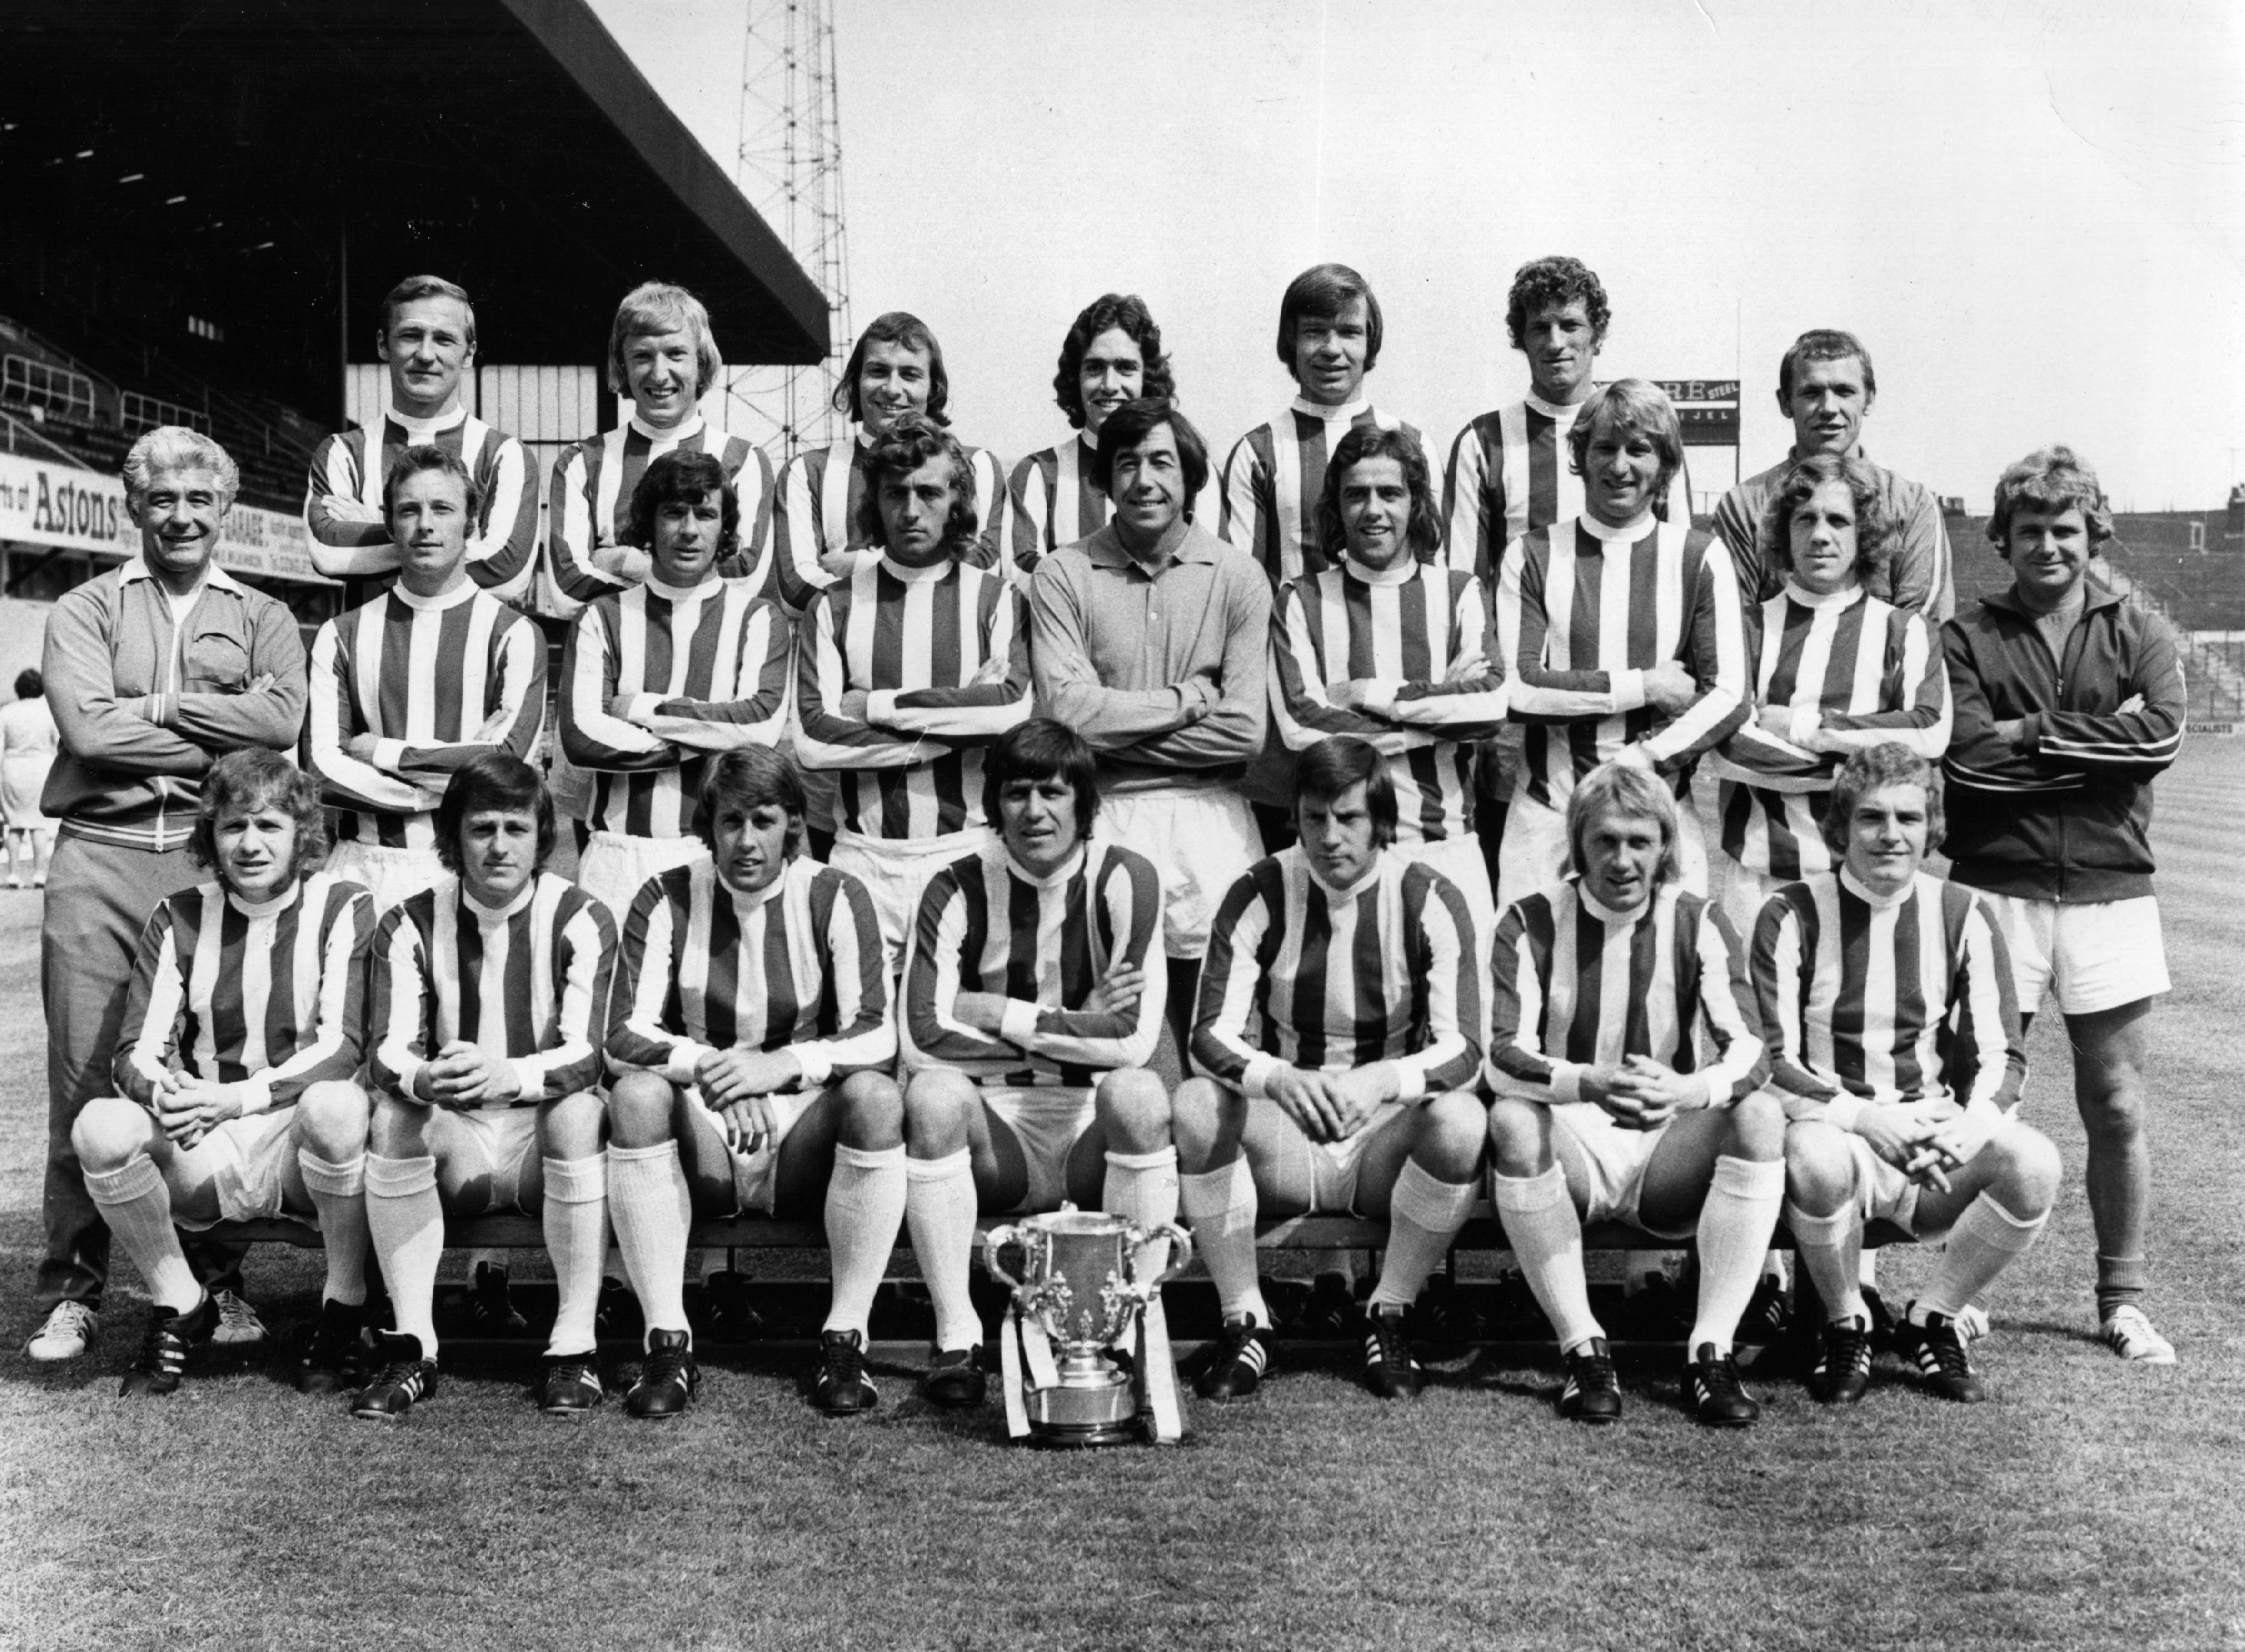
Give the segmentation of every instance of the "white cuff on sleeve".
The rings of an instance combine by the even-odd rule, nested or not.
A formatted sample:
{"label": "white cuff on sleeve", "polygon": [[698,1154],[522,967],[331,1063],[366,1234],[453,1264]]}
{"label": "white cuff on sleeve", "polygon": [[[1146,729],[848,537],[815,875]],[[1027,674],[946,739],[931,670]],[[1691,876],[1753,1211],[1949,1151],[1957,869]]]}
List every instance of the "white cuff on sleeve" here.
{"label": "white cuff on sleeve", "polygon": [[1418,1101],[1426,1097],[1428,1088],[1427,1071],[1424,1062],[1414,1059],[1402,1058],[1391,1062],[1397,1076],[1397,1100],[1407,1103]]}
{"label": "white cuff on sleeve", "polygon": [[870,723],[887,723],[893,718],[899,690],[871,690],[867,695],[865,719]]}
{"label": "white cuff on sleeve", "polygon": [[395,739],[376,739],[371,761],[373,767],[384,773],[396,774],[406,747],[406,741]]}
{"label": "white cuff on sleeve", "polygon": [[525,1102],[535,1101],[543,1099],[546,1086],[546,1075],[540,1066],[531,1058],[517,1058],[508,1062],[519,1084],[519,1100]]}
{"label": "white cuff on sleeve", "polygon": [[1852,1132],[1865,1105],[1864,1099],[1842,1090],[1828,1100],[1825,1121],[1841,1130]]}
{"label": "white cuff on sleeve", "polygon": [[656,714],[663,699],[661,695],[643,693],[635,694],[628,701],[625,721],[640,727],[645,727],[647,721]]}
{"label": "white cuff on sleeve", "polygon": [[1373,680],[1367,684],[1362,694],[1363,708],[1383,714],[1391,711],[1397,697],[1400,684],[1387,680]]}
{"label": "white cuff on sleeve", "polygon": [[1583,1100],[1579,1080],[1584,1069],[1581,1064],[1557,1062],[1550,1082],[1555,1104],[1573,1104]]}
{"label": "white cuff on sleeve", "polygon": [[1034,1037],[1041,1011],[1038,1005],[1026,1000],[1008,999],[1001,1019],[1000,1035],[1009,1042],[1026,1050]]}
{"label": "white cuff on sleeve", "polygon": [[789,1046],[789,1053],[795,1057],[802,1071],[802,1081],[806,1088],[824,1088],[831,1077],[834,1064],[824,1046],[814,1044]]}
{"label": "white cuff on sleeve", "polygon": [[1258,1054],[1250,1059],[1242,1075],[1240,1085],[1243,1093],[1251,1098],[1268,1098],[1268,1080],[1286,1066],[1277,1058],[1265,1054]]}
{"label": "white cuff on sleeve", "polygon": [[668,1059],[663,1069],[663,1075],[675,1084],[684,1086],[695,1083],[698,1064],[713,1052],[711,1047],[687,1039],[680,1039],[672,1046]]}
{"label": "white cuff on sleeve", "polygon": [[244,1116],[269,1111],[274,1104],[270,1079],[261,1076],[241,1081],[241,1091],[243,1097],[242,1112]]}
{"label": "white cuff on sleeve", "polygon": [[1809,735],[1821,728],[1821,709],[1812,705],[1793,708],[1789,728],[1789,739],[1796,745],[1803,744]]}
{"label": "white cuff on sleeve", "polygon": [[1645,674],[1642,669],[1630,668],[1612,674],[1611,688],[1617,714],[1643,708],[1646,704]]}

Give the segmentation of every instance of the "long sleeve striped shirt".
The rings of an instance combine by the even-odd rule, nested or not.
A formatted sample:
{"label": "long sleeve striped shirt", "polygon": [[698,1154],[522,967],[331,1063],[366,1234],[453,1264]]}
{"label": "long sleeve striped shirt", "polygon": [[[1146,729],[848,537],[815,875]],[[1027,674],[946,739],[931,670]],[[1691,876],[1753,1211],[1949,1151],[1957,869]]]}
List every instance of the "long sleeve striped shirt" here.
{"label": "long sleeve striped shirt", "polygon": [[2012,973],[2003,938],[1983,901],[1971,889],[1920,873],[1909,887],[1885,898],[1874,897],[1844,869],[1785,887],[1766,905],[1757,923],[1751,957],[1753,985],[1774,1058],[1772,1081],[1794,1117],[1822,1116],[1839,1128],[1849,1129],[1867,1102],[1923,1106],[1952,1100],[1988,1118],[2018,1103],[2026,1072]]}
{"label": "long sleeve striped shirt", "polygon": [[1579,1103],[1584,1070],[1643,1055],[1683,1074],[1703,1077],[1708,1105],[1727,1106],[1757,1089],[1768,1073],[1768,1060],[1748,983],[1746,952],[1713,904],[1670,884],[1632,911],[1605,909],[1571,877],[1514,903],[1501,918],[1492,954],[1493,1003],[1486,1081],[1494,1093],[1550,1106]]}
{"label": "long sleeve striped shirt", "polygon": [[769,596],[770,537],[776,486],[770,459],[746,439],[710,424],[697,414],[672,430],[658,430],[633,416],[617,428],[580,442],[564,451],[553,469],[546,561],[553,585],[568,613],[601,596],[625,591],[633,581],[595,565],[594,555],[627,543],[632,496],[649,464],[668,452],[706,452],[716,456],[735,487],[739,508],[736,550],[720,565],[722,574],[747,580],[754,594]]}
{"label": "long sleeve striped shirt", "polygon": [[[1585,508],[1583,477],[1570,471],[1567,439],[1584,403],[1554,404],[1531,394],[1522,401],[1479,416],[1462,430],[1450,446],[1444,477],[1443,508],[1450,565],[1491,585],[1505,547],[1529,532],[1583,514]],[[1689,523],[1691,495],[1688,469],[1679,467],[1658,513],[1665,520]]]}
{"label": "long sleeve striped shirt", "polygon": [[1332,452],[1350,428],[1364,423],[1417,435],[1416,430],[1362,400],[1339,407],[1324,406],[1298,396],[1285,411],[1239,438],[1224,464],[1220,536],[1256,559],[1275,590],[1338,563],[1343,548],[1322,546],[1318,509]]}
{"label": "long sleeve striped shirt", "polygon": [[788,1051],[801,1064],[804,1086],[811,1088],[890,1064],[897,1053],[885,953],[872,897],[856,877],[799,857],[756,895],[741,896],[724,884],[709,862],[667,871],[642,885],[625,924],[621,960],[611,1007],[606,1053],[613,1069],[658,1073],[677,1085],[691,1084],[703,1058],[723,1050]]}
{"label": "long sleeve striped shirt", "polygon": [[1096,437],[1088,430],[1075,433],[1054,447],[1034,451],[1014,467],[1009,483],[1012,534],[1009,573],[1024,585],[1041,560],[1060,547],[1085,538],[1105,525],[1110,514],[1109,500],[1091,480]]}
{"label": "long sleeve striped shirt", "polygon": [[756,598],[746,581],[712,579],[683,590],[654,581],[599,599],[580,615],[570,633],[559,708],[562,747],[571,762],[597,776],[589,824],[596,829],[647,837],[677,838],[695,831],[695,798],[709,757],[739,746],[777,744],[785,727],[793,665],[793,627],[776,604]]}
{"label": "long sleeve striped shirt", "polygon": [[[1509,716],[1525,725],[1526,785],[1535,801],[1562,809],[1577,781],[1631,742],[1642,742],[1656,767],[1684,796],[1695,759],[1731,733],[1748,714],[1744,621],[1729,558],[1708,534],[1650,518],[1619,531],[1585,516],[1536,531],[1507,548],[1496,597],[1498,646],[1509,675]],[[1645,699],[1644,670],[1670,660],[1682,663],[1698,685],[1696,698],[1673,719],[1657,712]]]}
{"label": "long sleeve striped shirt", "polygon": [[[1508,694],[1495,654],[1479,582],[1441,564],[1412,561],[1376,571],[1345,557],[1339,566],[1305,578],[1282,592],[1271,637],[1271,708],[1275,728],[1288,748],[1301,751],[1332,735],[1346,734],[1365,738],[1385,755],[1399,809],[1398,836],[1407,842],[1445,840],[1474,830],[1473,741],[1493,737],[1505,720]],[[1478,654],[1491,660],[1486,671],[1453,683],[1444,680],[1454,662]],[[1355,681],[1367,691],[1362,708],[1334,705],[1329,687]]]}
{"label": "long sleeve striped shirt", "polygon": [[[1870,470],[1880,499],[1882,515],[1895,528],[1893,554],[1866,582],[1869,592],[1897,607],[1920,613],[1936,628],[1954,613],[1953,556],[1939,502],[1930,489],[1865,459],[1859,444],[1853,455]],[[1718,503],[1713,527],[1732,556],[1744,600],[1753,605],[1777,594],[1787,579],[1767,518],[1767,504],[1798,457],[1790,453],[1784,461],[1738,484]]]}
{"label": "long sleeve striped shirt", "polygon": [[[806,768],[841,771],[839,823],[851,831],[883,838],[922,838],[982,824],[983,747],[1030,716],[1033,704],[1027,632],[1020,596],[1000,575],[953,559],[913,569],[882,555],[865,561],[847,581],[820,593],[802,621],[797,647],[797,751]],[[869,693],[864,720],[842,714],[840,701],[852,689]]]}
{"label": "long sleeve striped shirt", "polygon": [[[1132,850],[1095,839],[1045,879],[1033,878],[997,841],[941,870],[926,888],[911,938],[902,989],[901,1038],[907,1068],[946,1064],[980,1077],[1089,1087],[1101,1071],[1143,1066],[1150,1058],[1163,1026],[1168,972],[1159,953],[1163,903],[1158,876],[1151,862]],[[1145,973],[1144,987],[1133,1010],[1118,1015],[1087,1007],[1089,998],[1118,958]],[[953,1012],[958,995],[969,991],[1000,993],[1010,1000],[1000,1035],[994,1037],[963,1024]]]}
{"label": "long sleeve striped shirt", "polygon": [[1339,1073],[1387,1061],[1397,1069],[1399,1100],[1412,1101],[1470,1085],[1482,1059],[1484,1013],[1475,932],[1462,892],[1435,870],[1385,850],[1355,888],[1332,890],[1318,879],[1297,845],[1258,863],[1231,887],[1218,911],[1203,967],[1190,1053],[1203,1072],[1251,1097],[1266,1096],[1271,1077],[1288,1067]]}
{"label": "long sleeve striped shirt", "polygon": [[370,1078],[379,1088],[410,1098],[421,1068],[454,1041],[467,1043],[510,1065],[521,1089],[505,1107],[530,1107],[591,1089],[600,1078],[600,1046],[616,951],[614,922],[604,905],[577,885],[552,874],[540,873],[504,910],[484,909],[453,876],[396,905],[383,916],[372,959]]}
{"label": "long sleeve striped shirt", "polygon": [[370,898],[358,884],[316,871],[271,901],[250,906],[213,881],[168,897],[156,907],[141,935],[123,1022],[127,1039],[116,1051],[112,1074],[120,1093],[147,1107],[166,1073],[182,1072],[212,1082],[244,1085],[246,1113],[292,1105],[315,1082],[350,1080],[359,1068],[366,1026],[366,960],[376,925]]}
{"label": "long sleeve striped shirt", "polygon": [[[855,553],[858,565],[878,559],[880,551],[859,530],[866,485],[865,457],[873,439],[860,430],[849,443],[803,451],[789,463],[778,486],[773,522],[771,576],[763,593],[777,598],[791,614],[802,615],[816,596],[847,577],[822,567],[820,558]],[[989,450],[967,446],[965,450],[974,481],[977,530],[966,561],[983,569],[999,569],[1007,541],[1007,485],[1003,463]]]}
{"label": "long sleeve striped shirt", "polygon": [[[467,583],[444,596],[422,599],[399,586],[374,601],[324,622],[313,647],[304,762],[322,780],[326,801],[337,809],[336,836],[390,847],[429,848],[434,842],[433,812],[452,773],[484,752],[503,749],[526,758],[544,715],[546,648],[536,624]],[[344,745],[363,733],[376,739],[370,762],[348,755]]]}
{"label": "long sleeve striped shirt", "polygon": [[[409,446],[434,445],[457,456],[476,481],[483,499],[469,544],[466,566],[476,585],[512,606],[527,606],[535,570],[539,494],[527,452],[522,443],[457,407],[431,420],[414,420],[389,410],[377,435],[371,425],[336,433],[322,440],[311,459],[305,511],[306,525],[316,544],[342,550],[369,549],[374,555],[346,568],[348,599],[362,599],[368,578],[391,578],[398,560],[383,512],[383,487],[389,469]],[[368,449],[378,442],[370,464]]]}
{"label": "long sleeve striped shirt", "polygon": [[[1718,750],[1712,766],[1719,777],[1723,849],[1736,863],[1759,874],[1789,880],[1831,870],[1831,857],[1820,833],[1837,768],[1853,752],[1883,743],[1898,743],[1929,761],[1938,761],[1949,743],[1950,708],[1947,674],[1936,641],[1922,615],[1888,604],[1856,587],[1827,595],[1811,593],[1791,583],[1760,607],[1753,631],[1755,704],[1789,712],[1787,735],[1772,734],[1750,716]],[[1844,749],[1812,754],[1797,743],[1817,733]]]}

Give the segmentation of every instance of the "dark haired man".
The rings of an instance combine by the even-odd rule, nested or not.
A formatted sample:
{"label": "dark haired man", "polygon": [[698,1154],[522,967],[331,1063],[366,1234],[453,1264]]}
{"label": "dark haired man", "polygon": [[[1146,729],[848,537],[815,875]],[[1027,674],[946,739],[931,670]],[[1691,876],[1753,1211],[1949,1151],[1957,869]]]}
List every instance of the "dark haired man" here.
{"label": "dark haired man", "polygon": [[177,1390],[190,1351],[215,1334],[220,1307],[188,1264],[177,1229],[284,1215],[319,1226],[327,1263],[322,1313],[309,1352],[295,1373],[301,1390],[328,1392],[353,1371],[366,1294],[367,1228],[361,1195],[369,1105],[356,1082],[363,1032],[363,962],[375,927],[365,891],[319,869],[327,845],[315,783],[277,752],[254,747],[221,756],[203,782],[188,852],[213,879],[163,900],[143,931],[113,1073],[117,1093],[88,1101],[71,1133],[86,1191],[141,1270],[156,1305],[143,1351],[125,1378],[122,1393],[159,1396]]}
{"label": "dark haired man", "polygon": [[1174,383],[1158,327],[1141,297],[1109,293],[1080,311],[1063,342],[1055,379],[1056,402],[1078,435],[1075,439],[1032,453],[1014,467],[1009,486],[1013,514],[1012,573],[1024,581],[1044,555],[1095,532],[1109,518],[1108,498],[1093,480],[1093,458],[1105,418],[1123,403],[1143,396],[1173,397]]}
{"label": "dark haired man", "polygon": [[525,445],[465,411],[461,397],[462,380],[476,352],[476,317],[465,289],[436,275],[419,275],[401,281],[383,297],[376,352],[388,368],[389,405],[360,426],[324,438],[312,457],[305,511],[314,565],[322,574],[347,580],[347,599],[355,606],[401,566],[404,558],[388,527],[384,484],[391,469],[408,447],[435,446],[457,457],[473,482],[478,508],[467,531],[467,567],[477,586],[515,606],[528,607],[536,565],[537,488]]}
{"label": "dark haired man", "polygon": [[1268,1368],[1273,1344],[1256,1268],[1255,1227],[1258,1211],[1346,1213],[1389,1222],[1388,1243],[1365,1325],[1364,1381],[1376,1394],[1415,1396],[1422,1377],[1404,1331],[1404,1317],[1465,1220],[1476,1194],[1487,1119],[1472,1089],[1484,1023],[1478,944],[1463,896],[1438,872],[1392,853],[1398,809],[1385,762],[1367,741],[1340,735],[1306,751],[1297,769],[1299,843],[1256,865],[1227,891],[1210,941],[1190,1049],[1201,1073],[1180,1086],[1172,1103],[1182,1206],[1220,1299],[1224,1325],[1196,1378],[1203,1397],[1224,1399],[1252,1393]]}
{"label": "dark haired man", "polygon": [[642,887],[627,919],[605,1049],[612,1070],[608,1185],[618,1244],[646,1316],[647,1364],[626,1402],[634,1416],[664,1418],[684,1411],[699,1383],[682,1286],[692,1215],[731,1216],[747,1210],[797,1219],[822,1209],[834,1276],[813,1402],[831,1414],[865,1411],[877,1400],[863,1364],[870,1311],[904,1216],[906,1193],[902,1095],[885,1072],[896,1053],[885,956],[872,901],[857,877],[797,854],[804,826],[804,789],[793,760],[773,749],[749,746],[723,754],[705,771],[695,815],[711,858],[661,874]]}
{"label": "dark haired man", "polygon": [[431,825],[444,877],[384,914],[371,958],[369,1079],[376,1091],[365,1176],[367,1221],[395,1310],[394,1330],[377,1337],[378,1373],[351,1401],[356,1417],[396,1421],[436,1392],[438,1349],[431,1308],[446,1220],[508,1209],[540,1215],[560,1299],[535,1401],[548,1414],[580,1415],[601,1398],[593,1328],[607,1224],[605,1165],[601,1154],[600,1044],[617,936],[609,911],[576,885],[543,870],[554,842],[554,810],[536,771],[511,754],[489,750],[471,755],[453,772]]}
{"label": "dark haired man", "polygon": [[797,753],[805,767],[839,774],[836,842],[831,863],[863,880],[874,902],[892,965],[899,968],[922,886],[940,864],[988,841],[982,797],[983,748],[1031,714],[1031,689],[1021,599],[1000,573],[967,561],[974,521],[970,462],[955,440],[925,416],[899,417],[866,452],[865,536],[881,552],[815,598],[803,621],[797,673]]}
{"label": "dark haired man", "polygon": [[1770,469],[1742,481],[1724,496],[1714,515],[1714,529],[1733,558],[1742,597],[1752,605],[1765,601],[1780,591],[1786,577],[1767,515],[1769,498],[1794,463],[1820,452],[1854,457],[1868,466],[1875,483],[1881,514],[1890,525],[1895,542],[1886,566],[1865,579],[1865,590],[1897,608],[1921,613],[1937,628],[1954,611],[1951,552],[1938,501],[1929,489],[1864,459],[1861,430],[1876,399],[1876,379],[1868,351],[1852,334],[1835,329],[1813,329],[1796,339],[1781,358],[1776,396],[1779,409],[1793,425],[1795,437],[1788,455]]}
{"label": "dark haired man", "polygon": [[1165,893],[1164,944],[1170,967],[1167,1011],[1180,1046],[1185,1043],[1200,959],[1221,894],[1254,862],[1258,839],[1238,787],[1248,761],[1263,748],[1272,586],[1250,559],[1190,521],[1187,506],[1208,478],[1207,449],[1192,424],[1169,402],[1141,398],[1110,414],[1095,460],[1095,479],[1115,506],[1109,524],[1078,545],[1056,551],[1039,565],[1031,586],[1037,708],[1078,731],[1101,755],[1101,790],[1109,836],[1145,856],[1161,871]]}
{"label": "dark haired man", "polygon": [[998,839],[936,873],[921,897],[903,985],[901,1025],[909,1150],[907,1218],[937,1315],[934,1361],[921,1391],[940,1405],[979,1403],[984,1382],[973,1357],[982,1336],[967,1286],[976,1214],[1053,1210],[1066,1198],[1150,1225],[1176,1219],[1177,1172],[1165,1086],[1146,1066],[1160,1035],[1166,985],[1156,950],[1162,923],[1161,884],[1151,862],[1131,850],[1094,839],[1096,757],[1078,733],[1048,718],[1032,718],[1000,739],[987,760],[987,809]]}
{"label": "dark haired man", "polygon": [[383,496],[386,521],[402,557],[397,583],[388,592],[323,623],[313,644],[303,757],[336,813],[336,844],[330,868],[369,888],[380,911],[444,876],[436,843],[435,809],[454,770],[478,756],[499,749],[526,757],[535,740],[544,712],[546,649],[537,625],[493,598],[471,580],[465,563],[478,501],[474,482],[457,456],[441,447],[410,447],[393,464]]}

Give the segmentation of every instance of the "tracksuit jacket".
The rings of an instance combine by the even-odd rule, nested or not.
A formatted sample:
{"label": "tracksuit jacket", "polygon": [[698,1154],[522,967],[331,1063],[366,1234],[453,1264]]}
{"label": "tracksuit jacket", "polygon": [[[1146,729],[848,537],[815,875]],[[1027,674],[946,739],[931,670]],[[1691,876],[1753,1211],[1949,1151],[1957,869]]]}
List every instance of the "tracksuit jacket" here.
{"label": "tracksuit jacket", "polygon": [[[2110,902],[2152,894],[2151,780],[2180,753],[2187,706],[2176,633],[2162,618],[2091,583],[2085,608],[2058,659],[2013,590],[1991,597],[1946,623],[1943,634],[1954,708],[1953,735],[1945,759],[1945,843],[1954,880],[1997,894],[2069,904]],[[2017,745],[1996,734],[1994,723],[2017,718],[2025,722]],[[2119,708],[2138,696],[2142,708],[2123,714]]]}

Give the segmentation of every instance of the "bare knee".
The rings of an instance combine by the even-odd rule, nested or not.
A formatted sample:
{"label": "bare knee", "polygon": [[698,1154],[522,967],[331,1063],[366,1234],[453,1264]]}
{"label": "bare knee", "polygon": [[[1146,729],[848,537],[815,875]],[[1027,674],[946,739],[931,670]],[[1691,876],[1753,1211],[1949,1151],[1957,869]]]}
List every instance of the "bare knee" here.
{"label": "bare knee", "polygon": [[2062,1181],[2063,1166],[2059,1152],[2048,1138],[2030,1127],[2013,1122],[2002,1132],[1986,1150],[2000,1154],[1998,1174],[1990,1188],[1994,1199],[2014,1216],[2028,1220],[2047,1212],[2055,1202]]}
{"label": "bare knee", "polygon": [[358,1084],[349,1080],[329,1080],[309,1086],[298,1099],[296,1123],[300,1145],[320,1159],[339,1163],[350,1161],[363,1153],[368,1141],[371,1109],[367,1093]]}
{"label": "bare knee", "polygon": [[905,1112],[904,1092],[892,1078],[871,1072],[853,1074],[840,1085],[840,1119],[838,1136],[842,1144],[864,1151],[883,1151],[903,1144]]}
{"label": "bare knee", "polygon": [[1097,1087],[1096,1105],[1109,1150],[1127,1154],[1148,1154],[1160,1151],[1170,1145],[1172,1109],[1170,1094],[1158,1076],[1142,1067],[1108,1073]]}
{"label": "bare knee", "polygon": [[1476,1096],[1467,1091],[1451,1091],[1434,1097],[1425,1104],[1410,1156],[1440,1181],[1455,1183],[1468,1181],[1477,1173],[1489,1131],[1486,1114]]}
{"label": "bare knee", "polygon": [[2145,1110],[2142,1084],[2131,1068],[2122,1081],[2104,1084],[2092,1090],[2086,1087],[2077,1098],[2085,1133],[2092,1144],[2101,1148],[2125,1148],[2133,1146],[2141,1136]]}
{"label": "bare knee", "polygon": [[430,1152],[426,1132],[430,1109],[385,1095],[373,1104],[370,1113],[368,1142],[370,1152],[387,1160],[425,1156]]}
{"label": "bare knee", "polygon": [[1784,1136],[1787,1195],[1794,1204],[1810,1215],[1827,1216],[1835,1214],[1855,1193],[1856,1166],[1848,1135],[1826,1122],[1810,1121],[1790,1125]]}
{"label": "bare knee", "polygon": [[149,1146],[153,1124],[149,1114],[133,1103],[120,1097],[101,1097],[87,1101],[72,1126],[71,1142],[84,1172],[103,1174],[117,1170]]}
{"label": "bare knee", "polygon": [[1731,1149],[1737,1156],[1754,1161],[1774,1161],[1784,1155],[1787,1125],[1781,1101],[1767,1091],[1757,1091],[1734,1102],[1730,1108]]}
{"label": "bare knee", "polygon": [[587,1158],[600,1152],[606,1108],[600,1096],[593,1091],[580,1091],[545,1105],[539,1115],[540,1149],[545,1157],[567,1161]]}
{"label": "bare knee", "polygon": [[621,1148],[654,1148],[672,1138],[676,1093],[670,1081],[656,1073],[631,1073],[620,1075],[610,1091],[607,1110],[612,1141]]}
{"label": "bare knee", "polygon": [[979,1093],[972,1080],[954,1068],[928,1068],[912,1076],[903,1093],[903,1130],[911,1156],[924,1159],[945,1158],[967,1148],[970,1141],[970,1110],[980,1105]]}
{"label": "bare knee", "polygon": [[1550,1125],[1548,1110],[1515,1097],[1498,1097],[1489,1107],[1486,1126],[1495,1167],[1498,1174],[1515,1178],[1537,1175],[1550,1168],[1553,1161],[1550,1136]]}
{"label": "bare knee", "polygon": [[1181,1084],[1170,1101],[1171,1130],[1178,1152],[1181,1172],[1194,1174],[1207,1169],[1227,1133],[1236,1139],[1244,1122],[1245,1101],[1213,1080],[1194,1077]]}

